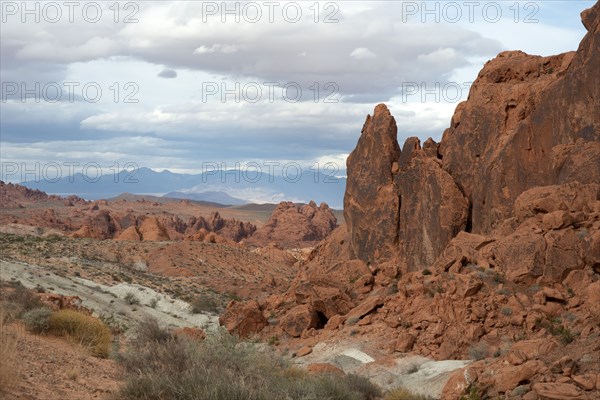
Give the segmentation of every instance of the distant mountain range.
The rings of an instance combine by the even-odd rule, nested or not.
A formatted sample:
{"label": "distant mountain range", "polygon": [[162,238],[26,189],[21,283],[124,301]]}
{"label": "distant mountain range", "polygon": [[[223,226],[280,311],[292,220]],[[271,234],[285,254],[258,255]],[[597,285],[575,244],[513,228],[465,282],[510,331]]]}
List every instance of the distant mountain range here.
{"label": "distant mountain range", "polygon": [[204,192],[197,193],[193,192],[191,193],[175,192],[170,192],[162,196],[166,198],[180,199],[184,199],[196,201],[209,202],[221,204],[226,205],[242,205],[247,204],[250,202],[245,200],[237,198],[231,196],[225,192],[221,191],[208,191]]}
{"label": "distant mountain range", "polygon": [[232,171],[222,171],[200,174],[181,174],[168,171],[157,172],[149,168],[142,167],[133,172],[124,170],[116,174],[108,174],[92,179],[79,173],[51,181],[46,180],[21,182],[22,185],[32,189],[38,189],[50,194],[67,195],[73,194],[90,200],[107,199],[126,193],[160,196],[218,203],[226,205],[240,205],[248,203],[277,203],[281,201],[290,201],[308,203],[311,199],[318,203],[325,202],[333,208],[342,208],[346,179],[331,177],[324,174],[306,170],[299,176],[293,176],[287,179],[282,176],[276,176],[258,172],[246,174]]}

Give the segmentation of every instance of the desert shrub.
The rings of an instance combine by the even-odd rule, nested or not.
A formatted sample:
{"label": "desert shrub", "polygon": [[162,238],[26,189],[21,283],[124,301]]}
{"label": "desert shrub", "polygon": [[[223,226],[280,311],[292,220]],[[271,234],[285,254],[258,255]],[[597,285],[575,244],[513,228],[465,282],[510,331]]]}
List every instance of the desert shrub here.
{"label": "desert shrub", "polygon": [[159,300],[159,298],[157,297],[155,297],[151,299],[148,305],[148,306],[152,308],[156,308],[158,304]]}
{"label": "desert shrub", "polygon": [[430,275],[433,273],[428,269],[426,268],[422,270],[422,274],[425,275]]}
{"label": "desert shrub", "polygon": [[[10,302],[20,305],[22,308],[22,313],[38,308],[42,307],[44,305],[41,301],[32,290],[25,288],[20,282],[16,282],[11,284],[13,290],[8,294],[7,299]],[[19,318],[22,314],[18,316]]]}
{"label": "desert shrub", "polygon": [[[123,400],[144,399],[170,399],[187,400],[198,399],[227,400],[231,399],[260,400],[298,399],[309,400],[373,400],[380,397],[379,389],[365,379],[350,375],[346,376],[330,375],[312,375],[291,366],[282,359],[267,350],[258,351],[255,344],[243,342],[223,331],[209,336],[203,341],[190,341],[184,338],[171,336],[167,340],[151,343],[140,338],[135,339],[125,352],[120,354],[117,359],[126,374],[125,383],[116,397]],[[144,330],[138,328],[138,334]]]}
{"label": "desert shrub", "polygon": [[106,358],[109,354],[110,350],[111,336],[110,331],[106,325],[98,319],[80,312],[71,310],[61,310],[53,313],[50,317],[50,321],[49,332],[59,335],[65,336],[87,348],[93,356]]}
{"label": "desert shrub", "polygon": [[489,348],[487,344],[483,342],[471,346],[468,351],[469,355],[470,358],[476,360],[481,360],[487,357],[489,353]]}
{"label": "desert shrub", "polygon": [[0,309],[0,389],[0,394],[15,384],[18,379],[19,373],[19,367],[17,347],[17,340],[15,336],[6,331],[6,320],[2,314],[2,309]]}
{"label": "desert shrub", "polygon": [[389,392],[385,395],[384,400],[429,400],[432,398],[427,396],[415,394],[403,388],[399,388],[393,390]]}
{"label": "desert shrub", "polygon": [[0,301],[0,316],[1,322],[10,323],[10,322],[19,318],[19,316],[23,314],[24,310],[22,306],[18,304],[11,301]]}
{"label": "desert shrub", "polygon": [[138,297],[132,292],[127,292],[124,297],[124,300],[130,305],[135,305],[140,304],[140,301]]}
{"label": "desert shrub", "polygon": [[343,378],[346,382],[345,383],[352,391],[357,392],[363,395],[365,399],[375,399],[380,398],[381,394],[380,388],[371,382],[368,378],[354,374],[348,374],[343,376]]}
{"label": "desert shrub", "polygon": [[463,394],[459,399],[460,400],[482,400],[482,395],[481,391],[477,386],[473,385],[469,385],[465,390]]}
{"label": "desert shrub", "polygon": [[540,319],[536,320],[535,327],[539,329],[540,328],[544,328],[553,335],[559,338],[562,344],[566,345],[570,343],[575,339],[575,335],[568,327],[563,324],[561,318],[553,318],[544,320]]}
{"label": "desert shrub", "polygon": [[418,372],[419,368],[419,365],[416,363],[411,363],[408,367],[406,372],[409,374],[412,374]]}
{"label": "desert shrub", "polygon": [[522,396],[529,392],[530,390],[530,386],[528,385],[520,385],[513,389],[511,394],[516,397],[518,396]]}
{"label": "desert shrub", "polygon": [[122,321],[115,317],[114,313],[101,313],[98,315],[98,319],[107,326],[113,335],[117,335],[123,333],[129,329],[126,323]]}
{"label": "desert shrub", "polygon": [[575,338],[575,336],[572,331],[568,328],[562,325],[557,328],[553,334],[559,337],[561,343],[566,344],[564,345],[571,343]]}
{"label": "desert shrub", "polygon": [[50,324],[50,319],[52,312],[47,308],[41,307],[26,312],[22,318],[26,328],[30,331],[39,334],[46,332],[49,328]]}
{"label": "desert shrub", "polygon": [[513,312],[512,309],[513,308],[508,307],[504,306],[506,307],[502,307],[501,312],[504,316],[511,316]]}
{"label": "desert shrub", "polygon": [[143,346],[149,343],[155,342],[160,343],[165,342],[171,338],[172,338],[172,334],[168,329],[161,327],[156,319],[152,317],[147,317],[139,322],[137,326],[135,331],[136,335],[134,339],[138,346]]}
{"label": "desert shrub", "polygon": [[191,304],[191,313],[195,314],[205,312],[214,313],[218,313],[218,306],[216,301],[210,297],[206,295],[200,295],[193,300]]}

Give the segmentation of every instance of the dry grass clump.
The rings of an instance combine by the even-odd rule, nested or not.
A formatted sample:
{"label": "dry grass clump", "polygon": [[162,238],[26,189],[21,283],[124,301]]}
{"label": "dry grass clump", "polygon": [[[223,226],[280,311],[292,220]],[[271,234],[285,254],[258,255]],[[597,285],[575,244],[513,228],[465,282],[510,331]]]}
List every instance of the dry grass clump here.
{"label": "dry grass clump", "polygon": [[61,310],[53,312],[44,305],[32,290],[25,288],[21,283],[5,282],[0,282],[2,289],[0,305],[2,312],[1,318],[3,323],[22,318],[25,327],[30,331],[38,334],[47,333],[65,337],[87,348],[92,355],[103,358],[109,356],[111,341],[111,334],[109,328],[100,320],[82,312],[71,310]]}
{"label": "dry grass clump", "polygon": [[108,357],[110,351],[111,337],[110,331],[107,326],[98,319],[81,312],[70,310],[60,310],[51,314],[49,321],[49,332],[58,335],[64,336],[83,346],[89,350],[92,355],[103,358]]}

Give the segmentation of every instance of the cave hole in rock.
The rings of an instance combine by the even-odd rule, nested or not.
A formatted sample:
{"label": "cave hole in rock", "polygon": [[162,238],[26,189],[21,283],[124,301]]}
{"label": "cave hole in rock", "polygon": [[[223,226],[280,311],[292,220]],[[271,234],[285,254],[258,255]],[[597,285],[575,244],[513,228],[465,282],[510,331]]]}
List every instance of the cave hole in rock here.
{"label": "cave hole in rock", "polygon": [[319,311],[316,311],[317,319],[318,319],[316,329],[323,329],[327,323],[328,322],[328,318],[325,315],[325,314]]}

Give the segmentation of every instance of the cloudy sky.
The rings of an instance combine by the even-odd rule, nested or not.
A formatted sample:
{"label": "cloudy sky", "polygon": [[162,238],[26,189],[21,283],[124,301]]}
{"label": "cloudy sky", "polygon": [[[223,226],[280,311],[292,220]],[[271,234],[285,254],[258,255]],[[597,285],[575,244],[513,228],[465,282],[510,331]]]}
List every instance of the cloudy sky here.
{"label": "cloudy sky", "polygon": [[18,181],[18,176],[6,177],[6,165],[44,163],[97,163],[106,168],[127,163],[179,172],[201,172],[203,162],[225,163],[227,168],[253,161],[258,163],[295,161],[307,168],[316,163],[335,162],[344,175],[345,158],[357,141],[365,117],[378,102],[388,103],[398,122],[400,142],[409,136],[440,138],[459,99],[466,98],[469,85],[484,62],[503,50],[520,49],[532,54],[548,55],[576,49],[585,32],[578,15],[594,1],[401,2],[347,1],[321,2],[134,2],[78,2],[72,7],[63,2],[1,2],[1,150],[3,179]]}

